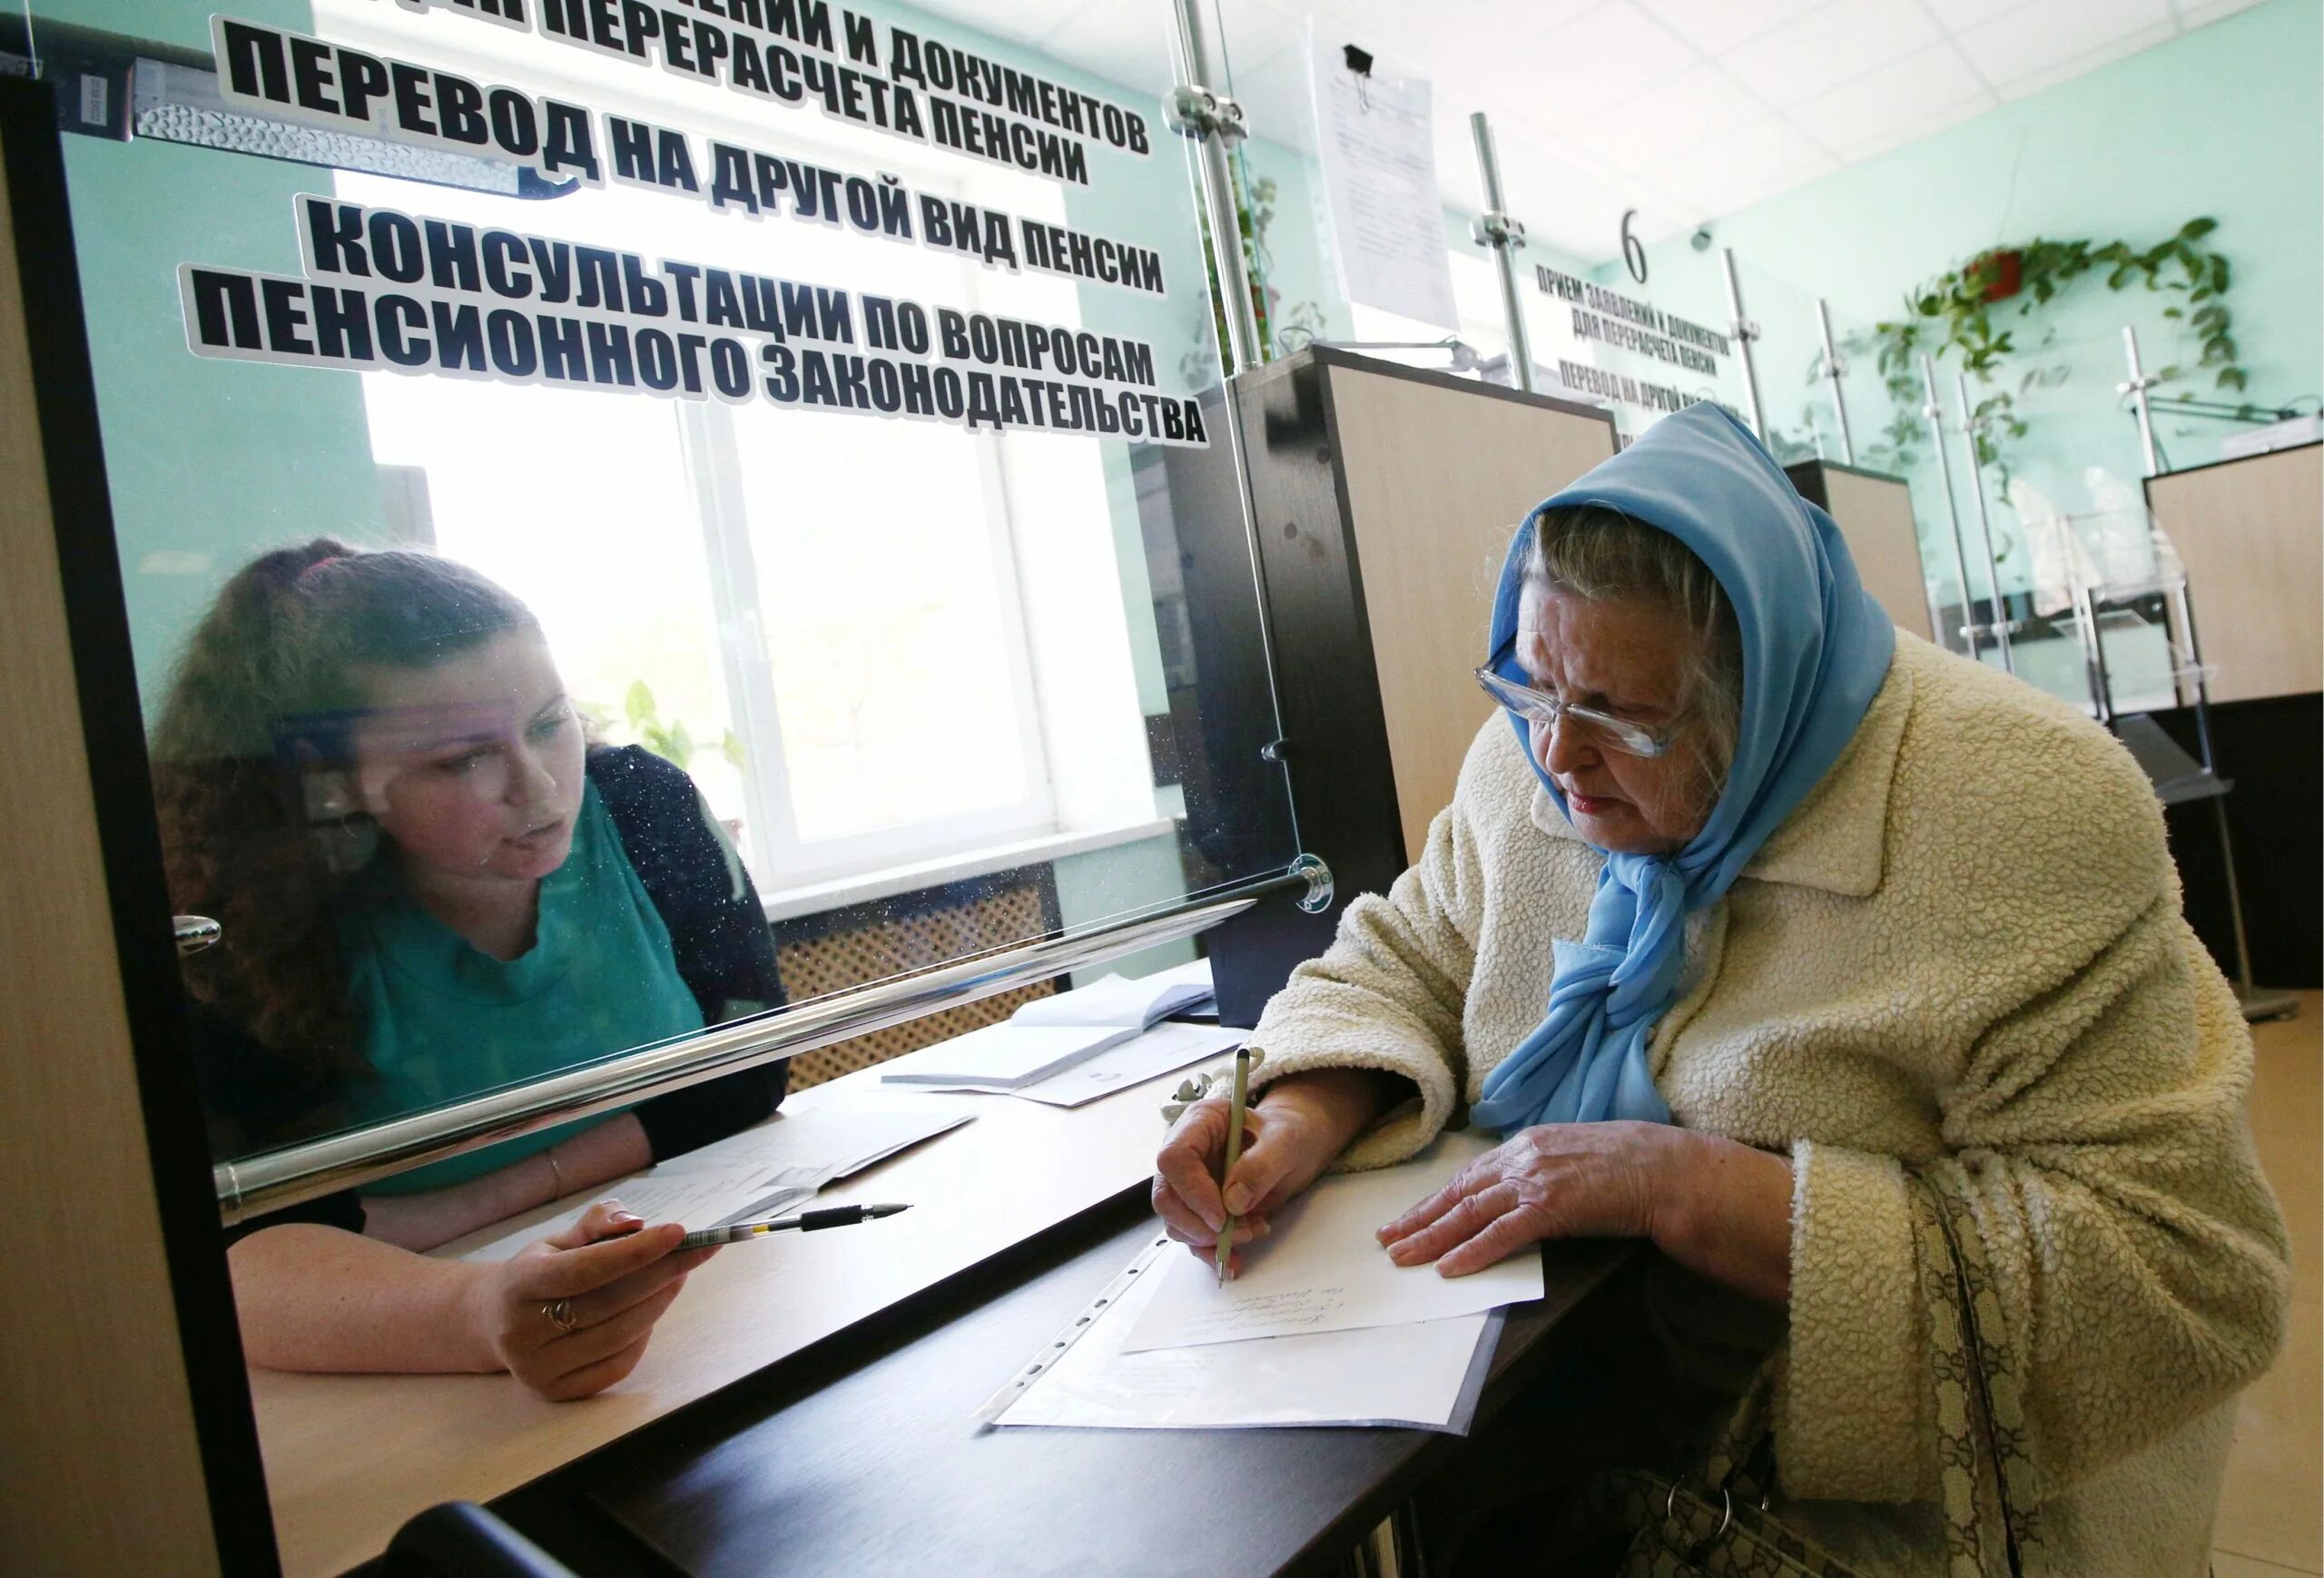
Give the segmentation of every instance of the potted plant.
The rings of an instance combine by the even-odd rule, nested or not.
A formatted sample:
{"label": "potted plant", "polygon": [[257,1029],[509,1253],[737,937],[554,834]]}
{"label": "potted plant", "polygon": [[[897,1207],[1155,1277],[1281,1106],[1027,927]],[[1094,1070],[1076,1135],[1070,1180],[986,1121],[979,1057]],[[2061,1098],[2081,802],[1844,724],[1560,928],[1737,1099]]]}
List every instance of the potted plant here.
{"label": "potted plant", "polygon": [[2019,293],[2024,282],[2024,252],[2015,248],[1992,250],[1971,261],[1964,271],[1967,280],[1979,291],[1981,300],[1988,303],[2005,300]]}
{"label": "potted plant", "polygon": [[[2214,370],[2218,388],[2248,388],[2226,299],[2232,275],[2228,259],[2206,242],[2218,222],[2199,216],[2149,247],[2114,241],[2033,239],[2024,243],[1990,249],[1909,292],[1905,316],[1874,326],[1868,342],[1899,414],[1869,453],[1876,463],[1908,468],[1928,431],[1916,413],[1922,401],[1917,355],[1956,353],[1965,370],[1981,383],[1992,384],[2005,358],[2020,351],[2014,327],[1994,321],[1993,304],[2022,294],[2015,317],[2033,315],[2076,281],[2100,269],[2108,290],[2121,291],[2134,284],[2177,298],[2161,314],[2192,330],[2201,345],[2200,368]],[[1980,463],[2005,467],[2001,439],[2025,436],[2026,425],[2014,409],[2015,395],[2062,381],[2068,370],[2062,364],[2024,371],[2016,390],[1994,391],[1979,401],[1974,415],[1982,419],[1978,446]],[[2185,375],[2174,365],[2155,371],[2156,383]]]}

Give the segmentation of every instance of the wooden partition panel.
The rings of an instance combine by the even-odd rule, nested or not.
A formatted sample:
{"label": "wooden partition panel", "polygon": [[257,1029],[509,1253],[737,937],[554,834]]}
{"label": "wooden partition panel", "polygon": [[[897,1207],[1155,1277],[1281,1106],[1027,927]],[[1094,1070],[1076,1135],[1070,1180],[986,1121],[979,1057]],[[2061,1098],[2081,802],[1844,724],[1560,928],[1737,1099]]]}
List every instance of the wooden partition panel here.
{"label": "wooden partition panel", "polygon": [[0,1190],[12,1206],[7,1253],[0,1258],[0,1571],[26,1574],[209,1573],[220,1567],[141,1103],[66,617],[9,195],[10,167],[0,167],[0,715],[9,722],[9,747],[0,753]]}
{"label": "wooden partition panel", "polygon": [[1936,639],[1922,565],[1909,487],[1900,478],[1826,461],[1807,461],[1786,468],[1803,497],[1827,509],[1837,524],[1864,584],[1898,627],[1933,641]]}
{"label": "wooden partition panel", "polygon": [[1451,800],[1461,762],[1492,706],[1470,672],[1484,658],[1493,590],[1516,524],[1537,504],[1614,453],[1613,429],[1606,419],[1540,399],[1507,398],[1485,386],[1339,366],[1326,369],[1345,506],[1355,546],[1407,861],[1419,858],[1431,820]]}
{"label": "wooden partition panel", "polygon": [[2324,446],[2309,445],[2172,473],[2146,481],[2148,505],[2186,566],[2189,595],[2206,662],[2217,667],[2210,699],[2223,702],[2314,694],[2324,685]]}

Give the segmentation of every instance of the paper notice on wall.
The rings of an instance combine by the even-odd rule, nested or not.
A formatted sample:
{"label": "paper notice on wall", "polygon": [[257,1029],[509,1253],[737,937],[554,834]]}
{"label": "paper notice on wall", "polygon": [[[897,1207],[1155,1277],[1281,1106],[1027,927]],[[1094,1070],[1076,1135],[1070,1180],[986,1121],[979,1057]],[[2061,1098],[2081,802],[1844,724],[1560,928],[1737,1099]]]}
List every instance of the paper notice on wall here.
{"label": "paper notice on wall", "polygon": [[1362,75],[1348,67],[1344,47],[1311,35],[1310,72],[1317,121],[1319,162],[1344,293],[1353,301],[1455,330],[1459,323],[1448,260],[1443,202],[1434,170],[1430,84],[1426,79],[1391,75],[1376,64]]}

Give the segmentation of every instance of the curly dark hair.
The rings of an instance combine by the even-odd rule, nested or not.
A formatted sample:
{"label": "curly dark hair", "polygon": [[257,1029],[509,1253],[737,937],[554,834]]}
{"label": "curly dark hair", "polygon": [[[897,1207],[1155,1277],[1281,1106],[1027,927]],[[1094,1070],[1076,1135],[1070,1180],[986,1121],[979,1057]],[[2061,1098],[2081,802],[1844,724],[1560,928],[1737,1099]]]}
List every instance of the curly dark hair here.
{"label": "curly dark hair", "polygon": [[331,784],[344,784],[352,764],[349,727],[367,704],[356,666],[429,667],[512,630],[538,628],[522,602],[476,571],[449,559],[411,551],[363,551],[321,538],[262,555],[232,577],[189,639],[152,733],[153,775],[167,878],[174,910],[212,917],[223,927],[220,944],[183,962],[192,998],[224,1016],[308,1082],[369,1076],[347,996],[347,972],[333,921],[377,843],[360,814],[332,813]]}

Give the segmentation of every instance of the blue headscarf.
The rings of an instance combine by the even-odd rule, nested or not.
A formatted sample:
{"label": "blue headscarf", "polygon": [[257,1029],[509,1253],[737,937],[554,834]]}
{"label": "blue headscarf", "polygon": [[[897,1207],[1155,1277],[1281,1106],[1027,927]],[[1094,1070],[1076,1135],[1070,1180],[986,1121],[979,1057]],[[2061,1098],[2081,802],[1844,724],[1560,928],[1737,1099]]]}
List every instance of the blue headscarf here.
{"label": "blue headscarf", "polygon": [[[1627,1119],[1669,1122],[1670,1115],[1646,1065],[1647,1037],[1675,998],[1683,966],[1685,914],[1721,896],[1758,850],[1839,757],[1885,679],[1895,646],[1893,623],[1863,587],[1835,521],[1804,499],[1758,442],[1723,408],[1705,402],[1662,419],[1628,448],[1537,508],[1519,528],[1496,589],[1488,665],[1521,683],[1515,646],[1525,561],[1536,520],[1544,510],[1579,506],[1608,507],[1676,537],[1706,563],[1730,600],[1739,628],[1745,676],[1737,752],[1726,784],[1703,829],[1674,855],[1609,854],[1581,942],[1557,941],[1547,1018],[1488,1076],[1472,1118],[1505,1132],[1536,1123]],[[1571,816],[1557,786],[1532,754],[1525,724],[1511,716],[1521,745],[1561,812]]]}

